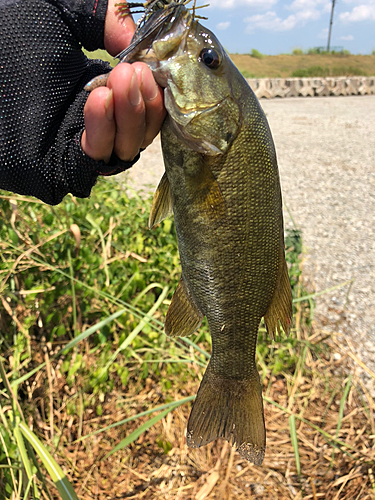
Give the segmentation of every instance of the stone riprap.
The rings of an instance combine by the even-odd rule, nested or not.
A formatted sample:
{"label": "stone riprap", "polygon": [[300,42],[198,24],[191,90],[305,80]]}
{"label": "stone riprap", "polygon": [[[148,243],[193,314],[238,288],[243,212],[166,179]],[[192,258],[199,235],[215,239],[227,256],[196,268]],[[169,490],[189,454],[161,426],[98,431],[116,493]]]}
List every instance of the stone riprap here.
{"label": "stone riprap", "polygon": [[375,95],[375,76],[373,77],[357,77],[297,78],[266,78],[256,79],[248,78],[247,81],[255,93],[258,98],[295,97],[311,97],[359,95]]}

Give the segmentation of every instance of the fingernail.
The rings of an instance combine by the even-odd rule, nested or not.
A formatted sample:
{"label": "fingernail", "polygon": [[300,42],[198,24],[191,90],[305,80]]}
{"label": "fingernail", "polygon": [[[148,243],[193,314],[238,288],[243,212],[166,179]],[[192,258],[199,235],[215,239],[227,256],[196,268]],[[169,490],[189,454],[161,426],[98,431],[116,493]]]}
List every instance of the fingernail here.
{"label": "fingernail", "polygon": [[153,77],[146,77],[144,70],[142,73],[142,93],[145,99],[149,101],[151,101],[155,99],[158,95],[159,94],[159,90],[157,85]]}
{"label": "fingernail", "polygon": [[141,94],[139,88],[137,76],[134,72],[131,82],[128,95],[129,99],[129,100],[133,106],[137,106],[140,104],[141,100]]}
{"label": "fingernail", "polygon": [[113,121],[114,115],[114,108],[113,95],[113,91],[111,88],[104,103],[105,108],[105,112],[106,116],[109,121]]}

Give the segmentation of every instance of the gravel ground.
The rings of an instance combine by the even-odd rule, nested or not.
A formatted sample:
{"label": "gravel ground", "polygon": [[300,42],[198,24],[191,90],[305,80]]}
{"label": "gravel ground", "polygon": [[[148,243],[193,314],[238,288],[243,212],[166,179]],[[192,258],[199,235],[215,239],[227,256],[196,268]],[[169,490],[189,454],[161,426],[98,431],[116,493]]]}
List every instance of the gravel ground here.
{"label": "gravel ground", "polygon": [[[353,283],[318,297],[315,317],[326,329],[343,333],[352,339],[358,353],[370,368],[375,372],[375,96],[353,96],[348,97],[299,98],[264,100],[260,101],[270,124],[277,150],[285,209],[286,227],[292,227],[291,215],[297,227],[302,230],[305,250],[304,274],[310,290],[319,292],[353,279]],[[142,158],[129,174],[129,182],[135,187],[153,191],[163,173],[163,165],[159,139],[143,153]]]}

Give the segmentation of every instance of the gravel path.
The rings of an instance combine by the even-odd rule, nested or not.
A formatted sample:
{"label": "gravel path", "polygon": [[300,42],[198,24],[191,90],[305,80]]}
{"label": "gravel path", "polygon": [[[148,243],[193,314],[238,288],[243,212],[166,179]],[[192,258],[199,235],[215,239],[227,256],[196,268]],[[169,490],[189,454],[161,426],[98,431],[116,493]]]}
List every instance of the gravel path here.
{"label": "gravel path", "polygon": [[[291,227],[290,212],[298,228],[302,230],[305,251],[304,276],[313,291],[322,291],[349,280],[353,283],[317,298],[316,319],[328,329],[340,332],[350,336],[363,360],[375,371],[375,96],[354,96],[348,97],[304,98],[276,99],[261,102],[269,121],[277,149],[284,201],[286,226]],[[163,171],[159,139],[144,152],[141,160],[130,172],[130,183],[134,186],[154,190]]]}

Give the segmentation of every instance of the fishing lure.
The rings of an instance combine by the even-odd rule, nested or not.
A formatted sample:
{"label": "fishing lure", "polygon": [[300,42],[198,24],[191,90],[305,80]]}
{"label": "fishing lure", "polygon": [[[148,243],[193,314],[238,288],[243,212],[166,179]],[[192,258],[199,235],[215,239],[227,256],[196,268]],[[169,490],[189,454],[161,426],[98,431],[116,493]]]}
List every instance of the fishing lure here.
{"label": "fishing lure", "polygon": [[[125,17],[129,15],[139,13],[143,14],[137,23],[137,28],[143,25],[149,19],[152,14],[158,10],[163,9],[170,7],[174,7],[178,5],[186,5],[193,0],[148,0],[144,3],[134,2],[123,2],[115,4],[121,17]],[[194,13],[198,9],[203,8],[208,6],[208,4],[196,8],[196,0],[195,0],[192,8],[193,12],[193,18],[208,19],[204,17],[198,16]],[[141,8],[144,10],[136,10],[131,12],[131,9],[136,9]]]}
{"label": "fishing lure", "polygon": [[[157,10],[162,9],[169,5],[173,3],[178,4],[179,0],[148,0],[144,3],[134,2],[123,2],[115,4],[118,9],[120,16],[125,17],[131,14],[143,13],[143,14],[137,23],[137,27],[144,23],[150,16],[154,12]],[[144,10],[136,10],[131,12],[131,9],[141,8]]]}

